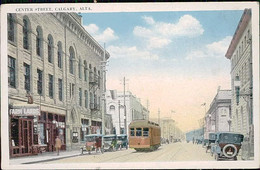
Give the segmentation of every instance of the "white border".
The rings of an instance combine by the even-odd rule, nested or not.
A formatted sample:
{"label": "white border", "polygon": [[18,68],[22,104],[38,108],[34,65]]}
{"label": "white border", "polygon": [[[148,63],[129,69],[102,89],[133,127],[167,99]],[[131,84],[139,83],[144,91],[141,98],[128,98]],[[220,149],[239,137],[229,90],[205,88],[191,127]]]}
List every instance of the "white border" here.
{"label": "white border", "polygon": [[[1,160],[1,167],[5,169],[56,169],[65,169],[96,168],[104,168],[113,169],[118,168],[122,169],[129,168],[133,169],[144,168],[156,169],[157,168],[164,169],[171,168],[169,169],[182,168],[233,168],[255,168],[259,167],[259,95],[259,48],[259,4],[256,2],[215,2],[205,3],[199,2],[197,3],[126,3],[89,3],[67,4],[16,4],[2,5],[1,8],[1,73],[1,130],[1,141],[2,145]],[[5,26],[7,22],[7,13],[36,13],[36,11],[23,12],[17,12],[17,8],[31,8],[34,10],[39,7],[44,8],[51,8],[52,12],[72,12],[91,13],[114,12],[137,12],[160,11],[198,11],[221,10],[243,10],[246,8],[252,8],[253,57],[253,105],[255,141],[255,161],[239,161],[235,162],[231,161],[223,161],[219,162],[205,161],[168,162],[130,163],[103,163],[95,164],[97,163],[79,164],[45,164],[42,167],[40,164],[22,165],[9,165],[9,154],[8,116],[8,97],[7,73],[7,50],[7,27]],[[65,11],[55,11],[55,7],[73,7],[78,11],[63,10]],[[93,10],[87,11],[79,10],[80,7],[89,7]],[[49,11],[43,11],[40,13],[51,12]]]}

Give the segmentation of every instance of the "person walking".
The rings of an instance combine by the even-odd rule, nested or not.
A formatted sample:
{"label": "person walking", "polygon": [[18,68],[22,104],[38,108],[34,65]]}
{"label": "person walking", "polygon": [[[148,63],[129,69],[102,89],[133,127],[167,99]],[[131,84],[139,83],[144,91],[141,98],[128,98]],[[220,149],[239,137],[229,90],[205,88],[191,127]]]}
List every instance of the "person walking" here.
{"label": "person walking", "polygon": [[59,153],[61,146],[61,138],[60,140],[59,136],[56,136],[55,142],[55,146],[57,153],[58,156],[59,154]]}

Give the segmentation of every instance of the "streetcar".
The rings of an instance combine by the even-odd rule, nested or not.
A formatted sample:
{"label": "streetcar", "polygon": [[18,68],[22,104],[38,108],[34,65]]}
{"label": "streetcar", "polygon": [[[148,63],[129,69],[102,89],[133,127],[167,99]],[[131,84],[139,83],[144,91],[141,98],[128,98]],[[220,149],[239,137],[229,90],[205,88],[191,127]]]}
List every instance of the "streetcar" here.
{"label": "streetcar", "polygon": [[156,123],[146,120],[135,120],[137,121],[132,121],[129,126],[129,148],[133,148],[137,151],[152,151],[157,149],[160,147],[161,143],[160,144],[161,138],[161,131],[160,126]]}

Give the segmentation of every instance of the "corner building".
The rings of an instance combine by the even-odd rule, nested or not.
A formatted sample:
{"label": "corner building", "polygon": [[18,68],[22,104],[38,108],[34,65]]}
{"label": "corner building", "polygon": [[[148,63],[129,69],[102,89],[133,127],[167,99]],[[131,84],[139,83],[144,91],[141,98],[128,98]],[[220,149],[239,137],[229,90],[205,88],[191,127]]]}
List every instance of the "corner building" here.
{"label": "corner building", "polygon": [[103,92],[103,73],[101,69],[101,62],[108,59],[109,55],[82,26],[82,20],[81,16],[75,13],[41,13],[37,14],[8,14],[8,95],[10,122],[10,157],[36,154],[43,151],[51,152],[55,150],[55,137],[59,135],[62,140],[62,150],[78,149],[82,143],[85,135],[95,133],[101,133],[103,102],[100,100]]}

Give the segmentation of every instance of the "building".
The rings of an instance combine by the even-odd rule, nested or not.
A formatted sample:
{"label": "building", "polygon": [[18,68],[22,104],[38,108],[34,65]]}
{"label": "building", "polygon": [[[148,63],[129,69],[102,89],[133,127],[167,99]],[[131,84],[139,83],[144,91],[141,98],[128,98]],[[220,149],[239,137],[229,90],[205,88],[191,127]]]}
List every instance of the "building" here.
{"label": "building", "polygon": [[232,96],[231,104],[232,116],[231,129],[232,131],[240,133],[244,135],[244,146],[248,145],[247,148],[242,149],[242,153],[248,152],[246,160],[254,155],[254,137],[253,114],[253,95],[252,88],[253,90],[252,76],[253,78],[252,69],[252,32],[251,13],[251,9],[245,9],[233,37],[225,56],[231,61],[231,74]]}
{"label": "building", "polygon": [[103,73],[100,69],[101,61],[109,59],[109,55],[89,34],[82,26],[81,16],[75,13],[37,13],[33,14],[8,14],[8,88],[10,124],[10,157],[36,154],[40,151],[55,151],[54,142],[57,135],[62,139],[62,149],[77,149],[81,144],[85,135],[92,133],[100,133],[102,106],[101,98],[103,91]]}
{"label": "building", "polygon": [[[112,116],[112,118],[114,129],[113,133],[117,134],[121,134],[125,133],[125,116],[126,114],[126,126],[128,127],[129,124],[134,120],[143,120],[148,117],[150,117],[146,115],[149,115],[149,111],[141,104],[140,100],[136,97],[130,92],[129,91],[125,92],[125,97],[123,92],[119,92],[116,90],[108,90],[106,93],[106,106],[107,114],[113,115]],[[124,97],[125,99],[125,114],[124,112]],[[128,135],[128,129],[127,127],[126,132]]]}
{"label": "building", "polygon": [[226,132],[231,130],[230,126],[231,114],[231,90],[221,90],[220,87],[219,87],[216,95],[212,101],[210,105],[209,109],[206,114],[205,119],[204,135],[204,139],[209,139],[209,133],[214,132]]}
{"label": "building", "polygon": [[188,132],[186,132],[185,137],[186,137],[186,141],[187,143],[191,142],[195,143],[202,142],[203,136],[203,132],[204,132],[203,128],[198,128],[200,129],[195,129]]}

